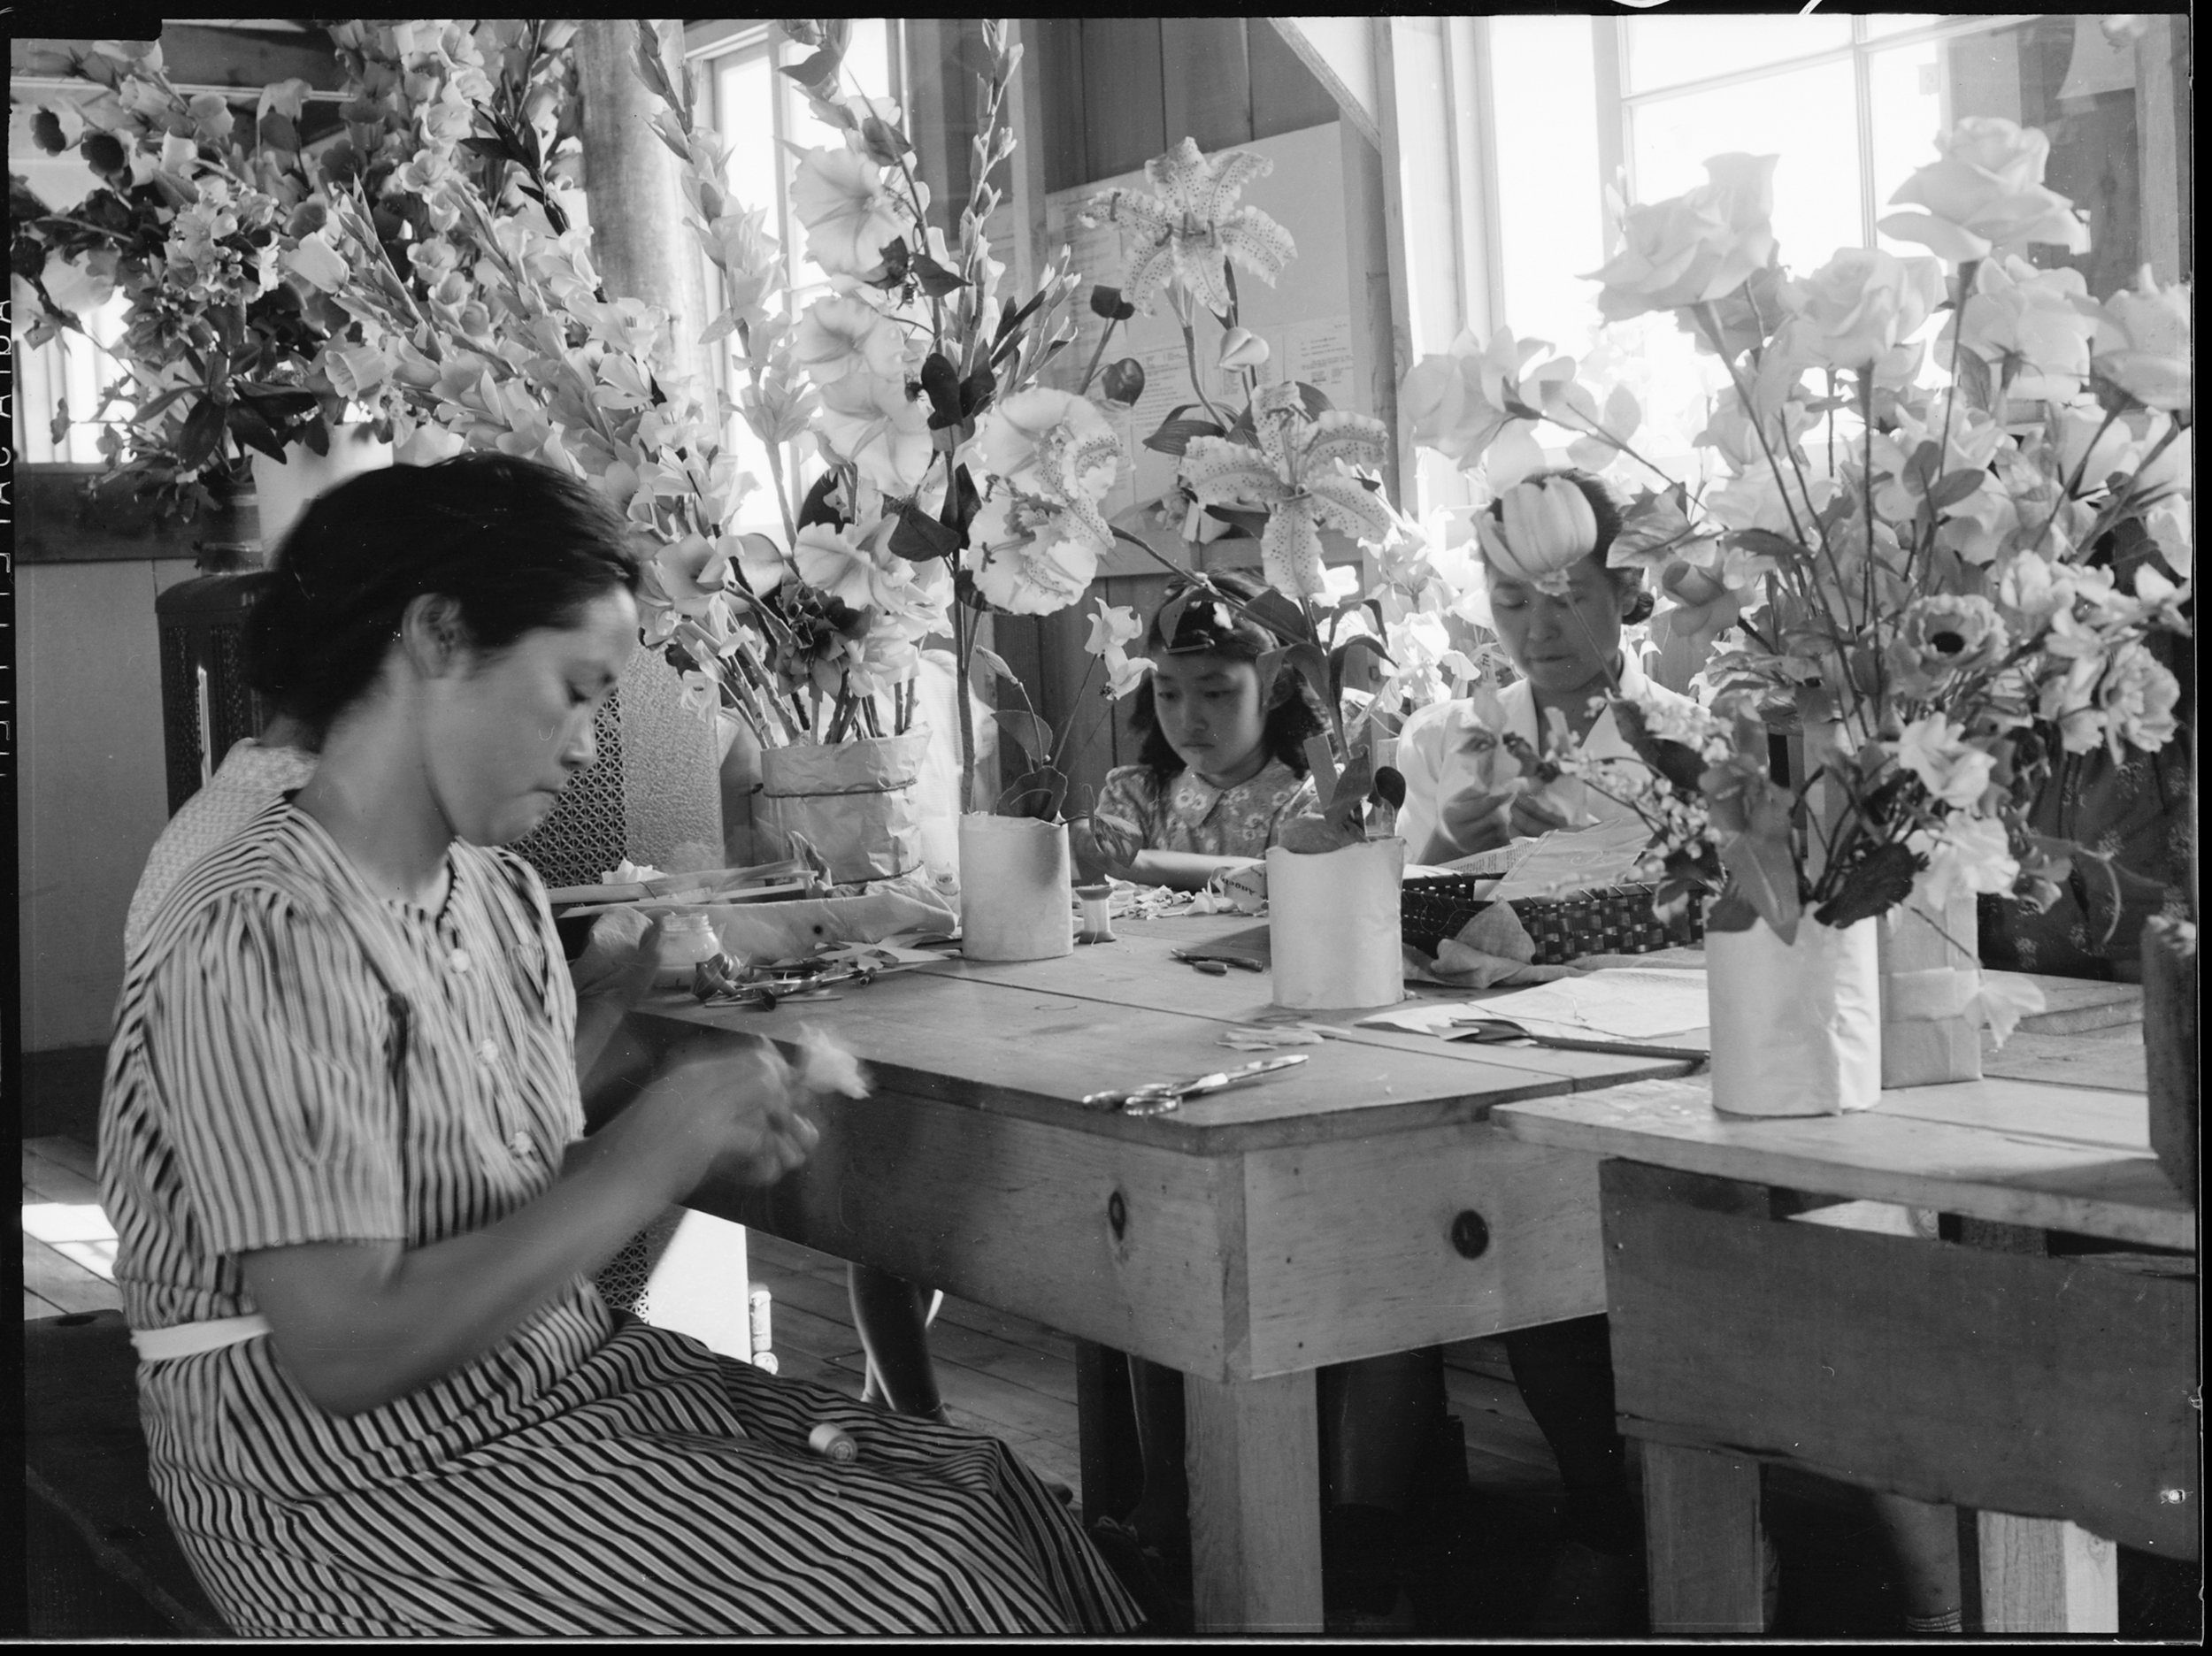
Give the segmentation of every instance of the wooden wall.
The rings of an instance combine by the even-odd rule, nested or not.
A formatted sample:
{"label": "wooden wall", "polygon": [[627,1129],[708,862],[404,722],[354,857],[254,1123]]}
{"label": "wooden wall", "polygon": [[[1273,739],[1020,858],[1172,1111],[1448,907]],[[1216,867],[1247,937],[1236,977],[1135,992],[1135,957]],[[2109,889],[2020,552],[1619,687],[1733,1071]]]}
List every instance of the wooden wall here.
{"label": "wooden wall", "polygon": [[[1034,65],[1035,111],[1021,142],[1041,149],[1043,190],[1070,189],[1135,170],[1187,135],[1208,153],[1337,120],[1334,99],[1263,19],[1230,17],[1056,18],[1023,19],[1023,35]],[[1112,766],[1136,763],[1138,743],[1127,726],[1128,703],[1107,700],[1102,673],[1081,647],[1096,599],[1148,616],[1164,595],[1165,574],[1115,560],[1102,566],[1102,577],[1079,607],[1046,617],[994,617],[997,650],[1023,679],[1040,713],[1061,732],[1077,810],[1081,788],[1095,789]],[[1220,542],[1212,556],[1216,567],[1258,563],[1256,542]],[[1275,179],[1251,197],[1263,201],[1265,188],[1295,188],[1294,181]],[[1301,249],[1306,257],[1345,257],[1341,249]]]}
{"label": "wooden wall", "polygon": [[1333,99],[1263,19],[1235,17],[1091,18],[1062,17],[1024,20],[1025,34],[1038,53],[1047,190],[1068,188],[1135,169],[1187,135],[1208,152],[1334,120],[1338,112]]}

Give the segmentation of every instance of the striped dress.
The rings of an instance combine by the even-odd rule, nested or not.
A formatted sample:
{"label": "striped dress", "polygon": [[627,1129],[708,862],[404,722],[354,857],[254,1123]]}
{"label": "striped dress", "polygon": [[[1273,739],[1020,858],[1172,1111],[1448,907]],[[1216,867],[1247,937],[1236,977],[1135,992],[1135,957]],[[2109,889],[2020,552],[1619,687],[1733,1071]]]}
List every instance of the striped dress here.
{"label": "striped dress", "polygon": [[[876,1410],[828,1390],[770,1376],[677,1334],[613,1315],[580,1276],[493,1349],[406,1398],[345,1419],[321,1412],[287,1376],[265,1338],[139,1367],[141,1408],[155,1487],[203,1584],[236,1631],[254,1636],[967,1634],[1121,1630],[1136,1620],[1133,1604],[1049,1492],[997,1441]],[[438,912],[379,897],[312,818],[280,801],[251,830],[198,862],[160,905],[128,966],[107,1070],[100,1135],[102,1196],[119,1236],[117,1277],[129,1323],[141,1330],[251,1314],[237,1256],[297,1243],[402,1238],[419,1246],[492,1223],[546,1191],[581,1126],[571,1047],[574,1001],[537,877],[514,855],[454,844]],[[808,1452],[808,1433],[827,1422],[856,1440],[858,1460],[839,1466]]]}

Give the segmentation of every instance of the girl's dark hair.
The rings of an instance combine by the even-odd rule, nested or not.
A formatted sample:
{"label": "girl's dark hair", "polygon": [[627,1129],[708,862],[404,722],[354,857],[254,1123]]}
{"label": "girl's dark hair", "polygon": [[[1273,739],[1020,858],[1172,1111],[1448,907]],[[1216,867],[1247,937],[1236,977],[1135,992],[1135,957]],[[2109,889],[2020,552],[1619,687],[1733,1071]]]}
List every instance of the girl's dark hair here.
{"label": "girl's dark hair", "polygon": [[[1606,557],[1624,523],[1623,505],[1610,486],[1601,478],[1578,467],[1545,469],[1531,473],[1521,481],[1532,483],[1563,479],[1578,489],[1590,504],[1598,533],[1593,553],[1609,582],[1624,595],[1632,594],[1635,600],[1623,619],[1631,625],[1650,618],[1656,602],[1644,585],[1640,571],[1632,568],[1611,568],[1605,564]],[[1486,508],[1494,521],[1502,524],[1502,498]]]}
{"label": "girl's dark hair", "polygon": [[[1143,654],[1205,652],[1233,660],[1255,663],[1279,642],[1268,629],[1225,603],[1210,598],[1195,582],[1180,578],[1171,580],[1160,607],[1154,611],[1144,637]],[[1302,675],[1287,667],[1279,673],[1264,723],[1263,743],[1269,754],[1302,778],[1308,772],[1304,743],[1327,727]],[[1141,737],[1139,759],[1163,786],[1187,767],[1159,726],[1150,674],[1133,694],[1129,724]],[[1212,587],[1248,603],[1266,591],[1263,584],[1232,571],[1218,571],[1206,577]],[[1191,591],[1197,594],[1182,610],[1171,641],[1164,636],[1162,623],[1170,602]]]}
{"label": "girl's dark hair", "polygon": [[255,599],[245,629],[246,671],[254,690],[319,735],[374,682],[409,603],[426,593],[455,599],[472,647],[495,654],[533,630],[573,625],[590,602],[618,589],[636,594],[641,576],[625,519],[590,485],[541,464],[495,453],[474,453],[426,466],[395,466],[356,474],[314,501],[286,535]]}

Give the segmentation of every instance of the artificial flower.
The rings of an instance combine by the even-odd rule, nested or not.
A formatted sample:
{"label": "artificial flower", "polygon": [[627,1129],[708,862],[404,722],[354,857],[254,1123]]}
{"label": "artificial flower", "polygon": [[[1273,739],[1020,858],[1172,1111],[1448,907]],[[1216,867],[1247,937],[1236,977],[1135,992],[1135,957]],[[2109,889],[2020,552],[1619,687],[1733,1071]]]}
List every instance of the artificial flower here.
{"label": "artificial flower", "polygon": [[1955,263],[2039,243],[2056,245],[2073,254],[2089,248],[2089,231],[2069,200],[2042,184],[2050,146],[2046,134],[2001,117],[1968,117],[1937,139],[1942,157],[1916,172],[1889,200],[1926,208],[1926,211],[1892,213],[1878,222],[1882,234],[1927,246],[1938,257]]}
{"label": "artificial flower", "polygon": [[1865,373],[1896,349],[1905,345],[1944,299],[1943,272],[1938,260],[1924,257],[1901,258],[1872,249],[1843,249],[1808,278],[1787,285],[1793,318],[1786,331],[1786,348],[1810,363]]}
{"label": "artificial flower", "polygon": [[1141,637],[1145,625],[1132,607],[1108,605],[1102,598],[1098,600],[1084,646],[1086,652],[1100,657],[1109,673],[1109,694],[1118,700],[1141,685],[1155,664],[1148,656],[1130,657],[1126,647]]}
{"label": "artificial flower", "polygon": [[1955,896],[1974,893],[2002,894],[2012,891],[2021,868],[2011,852],[2006,828],[2000,820],[1955,813],[1945,817],[1937,827],[1917,831],[1908,838],[1908,844],[1926,861],[1926,868],[1916,878],[1915,896],[1929,909],[1940,915]]}
{"label": "artificial flower", "polygon": [[1708,183],[1664,202],[1627,207],[1621,222],[1622,249],[1589,279],[1604,283],[1598,304],[1607,321],[1618,321],[1652,310],[1678,309],[1718,300],[1738,289],[1771,259],[1777,247],[1770,226],[1773,170],[1779,157],[1729,153],[1707,160]]}
{"label": "artificial flower", "polygon": [[1271,158],[1240,150],[1208,158],[1187,136],[1170,151],[1146,163],[1146,175],[1156,195],[1119,188],[1094,195],[1084,203],[1079,215],[1086,226],[1106,221],[1125,226],[1134,246],[1122,290],[1142,314],[1152,314],[1161,290],[1171,282],[1194,294],[1211,310],[1225,315],[1232,307],[1225,272],[1229,258],[1271,286],[1296,249],[1286,230],[1255,206],[1236,204],[1244,186],[1272,171]]}
{"label": "artificial flower", "polygon": [[1525,460],[1525,449],[1535,448],[1533,464],[1489,467],[1493,487],[1505,488],[1543,464],[1540,451],[1527,431],[1540,417],[1544,386],[1573,376],[1573,360],[1555,356],[1524,378],[1528,364],[1551,349],[1547,341],[1517,339],[1509,328],[1500,328],[1485,346],[1463,330],[1446,355],[1424,356],[1406,375],[1400,390],[1399,410],[1417,441],[1454,460],[1463,470],[1473,468],[1502,438],[1521,437],[1511,451],[1517,462]]}
{"label": "artificial flower", "polygon": [[1906,725],[1895,745],[1897,762],[1918,778],[1932,796],[1960,811],[1974,809],[1988,788],[1995,763],[1992,755],[1963,740],[1960,724],[1939,713],[1932,713]]}
{"label": "artificial flower", "polygon": [[865,372],[849,372],[822,388],[818,432],[841,458],[857,466],[867,479],[887,494],[911,494],[929,469],[934,454],[926,404],[909,395],[903,378]]}
{"label": "artificial flower", "polygon": [[1284,382],[1263,387],[1252,404],[1261,444],[1257,449],[1221,438],[1194,439],[1185,455],[1184,481],[1203,504],[1261,508],[1270,514],[1261,540],[1264,572],[1271,586],[1294,599],[1322,595],[1327,589],[1318,532],[1324,523],[1362,540],[1382,541],[1394,532],[1394,514],[1348,465],[1379,468],[1389,448],[1386,429],[1371,418],[1333,410],[1310,419],[1296,385]]}
{"label": "artificial flower", "polygon": [[819,387],[856,370],[887,377],[902,373],[903,347],[896,325],[864,300],[852,295],[831,295],[812,303],[802,315],[793,335],[792,357]]}
{"label": "artificial flower", "polygon": [[1598,532],[1594,510],[1581,488],[1564,477],[1517,484],[1499,496],[1497,517],[1486,511],[1476,518],[1476,528],[1486,560],[1498,575],[1534,584],[1548,590],[1596,548]]}
{"label": "artificial flower", "polygon": [[[882,264],[886,244],[910,236],[915,204],[905,201],[880,167],[863,155],[846,149],[831,150],[810,148],[801,157],[791,195],[792,210],[807,229],[807,256],[832,276],[864,277]],[[919,210],[927,211],[927,188],[916,181]]]}
{"label": "artificial flower", "polygon": [[1016,494],[1039,498],[1073,519],[1102,551],[1112,533],[1097,507],[1114,484],[1121,456],[1119,440],[1105,418],[1087,398],[1049,387],[1033,387],[995,403],[979,424],[974,447],[985,472]]}
{"label": "artificial flower", "polygon": [[2009,635],[1993,602],[1978,595],[1932,594],[1916,598],[1906,607],[1886,655],[1900,687],[1910,694],[1928,695],[1950,675],[1989,671],[2001,662],[2010,644]]}
{"label": "artificial flower", "polygon": [[2016,254],[1984,258],[1976,267],[1974,288],[1949,318],[1935,348],[1939,360],[1948,365],[1955,349],[1965,349],[1984,360],[2017,397],[2058,401],[2075,394],[2090,367],[2089,341],[2097,327],[2093,315],[2085,314],[2086,283],[2080,272],[2068,267],[2040,271]]}
{"label": "artificial flower", "polygon": [[2191,288],[2186,282],[2160,288],[2147,265],[2141,270],[2135,288],[2118,292],[2107,300],[2098,314],[2093,364],[2097,373],[2149,407],[2186,415],[2193,407]]}

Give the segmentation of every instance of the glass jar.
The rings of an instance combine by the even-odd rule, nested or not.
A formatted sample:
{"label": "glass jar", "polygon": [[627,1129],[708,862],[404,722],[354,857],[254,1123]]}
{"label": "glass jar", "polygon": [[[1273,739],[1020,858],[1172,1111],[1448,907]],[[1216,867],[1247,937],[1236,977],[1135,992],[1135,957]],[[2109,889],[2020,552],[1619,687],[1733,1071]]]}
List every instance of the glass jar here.
{"label": "glass jar", "polygon": [[721,952],[720,945],[704,909],[678,909],[667,913],[663,919],[655,978],[657,987],[690,987],[695,965]]}

